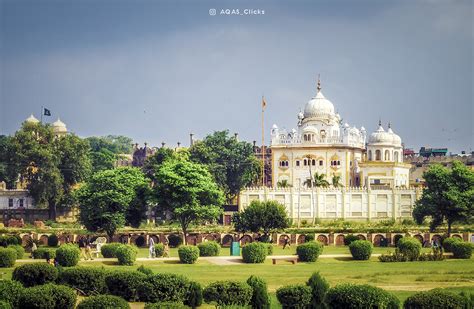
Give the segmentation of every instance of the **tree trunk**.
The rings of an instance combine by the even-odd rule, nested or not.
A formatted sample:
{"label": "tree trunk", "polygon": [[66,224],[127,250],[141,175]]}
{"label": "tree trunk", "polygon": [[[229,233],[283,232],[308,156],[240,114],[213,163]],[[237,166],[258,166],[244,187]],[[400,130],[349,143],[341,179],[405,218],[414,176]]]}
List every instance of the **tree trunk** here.
{"label": "tree trunk", "polygon": [[451,235],[451,229],[452,223],[449,219],[448,221],[448,229],[447,234],[448,232],[448,237],[452,236]]}
{"label": "tree trunk", "polygon": [[49,219],[55,221],[56,221],[56,203],[52,202],[49,202]]}

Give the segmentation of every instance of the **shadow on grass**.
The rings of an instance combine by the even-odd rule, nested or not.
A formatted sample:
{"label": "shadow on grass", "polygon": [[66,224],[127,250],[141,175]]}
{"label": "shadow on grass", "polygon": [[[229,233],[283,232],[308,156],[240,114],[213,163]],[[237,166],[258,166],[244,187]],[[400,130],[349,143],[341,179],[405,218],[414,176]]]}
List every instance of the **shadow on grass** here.
{"label": "shadow on grass", "polygon": [[333,259],[340,261],[347,261],[345,262],[350,261],[354,261],[352,257],[336,257]]}

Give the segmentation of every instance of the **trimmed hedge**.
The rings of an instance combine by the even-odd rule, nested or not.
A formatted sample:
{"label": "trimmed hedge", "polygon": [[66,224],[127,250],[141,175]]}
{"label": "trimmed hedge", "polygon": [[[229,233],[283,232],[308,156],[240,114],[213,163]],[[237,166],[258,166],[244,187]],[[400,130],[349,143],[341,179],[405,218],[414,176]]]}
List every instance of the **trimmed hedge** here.
{"label": "trimmed hedge", "polygon": [[164,249],[165,251],[164,244],[160,243],[157,244],[155,244],[155,256],[158,257],[162,257],[164,254]]}
{"label": "trimmed hedge", "polygon": [[96,296],[93,296],[86,298],[80,303],[78,305],[75,309],[112,309],[110,308],[119,309],[130,309],[130,305],[123,299],[117,296],[109,295],[100,295]]}
{"label": "trimmed hedge", "polygon": [[287,309],[291,308],[298,309],[302,309],[306,308],[310,305],[311,301],[311,290],[308,286],[299,284],[301,285],[290,285],[279,288],[276,292],[276,296],[281,305],[283,309]]}
{"label": "trimmed hedge", "polygon": [[13,267],[16,261],[17,257],[17,252],[15,249],[9,248],[2,248],[4,247],[0,248],[0,268],[4,268]]}
{"label": "trimmed hedge", "polygon": [[56,251],[56,260],[58,264],[64,267],[70,267],[75,266],[79,263],[81,253],[79,248],[76,245],[72,244],[62,244]]}
{"label": "trimmed hedge", "polygon": [[117,248],[121,246],[123,244],[117,243],[108,243],[110,244],[105,244],[101,246],[101,253],[104,258],[114,258],[118,257],[116,255]]}
{"label": "trimmed hedge", "polygon": [[265,260],[268,253],[268,251],[267,244],[263,243],[255,242],[248,244],[242,248],[242,257],[244,262],[247,263],[263,263]]}
{"label": "trimmed hedge", "polygon": [[446,253],[447,252],[452,252],[452,248],[451,250],[453,244],[458,242],[462,242],[463,241],[459,238],[455,237],[451,237],[449,238],[445,238],[442,243],[442,246]]}
{"label": "trimmed hedge", "polygon": [[162,274],[156,274],[146,277],[141,283],[138,289],[138,292],[140,301],[153,303],[167,301],[179,301],[184,302],[189,288],[189,280],[184,276],[173,274],[164,273]]}
{"label": "trimmed hedge", "polygon": [[321,243],[312,241],[313,242],[309,242],[298,245],[296,249],[297,254],[300,261],[307,262],[315,262],[323,250],[323,246]]}
{"label": "trimmed hedge", "polygon": [[257,309],[270,309],[270,299],[268,294],[267,283],[261,278],[253,275],[247,279],[247,283],[252,289],[252,297],[250,303],[251,307]]}
{"label": "trimmed hedge", "polygon": [[9,246],[10,245],[17,245],[21,244],[22,240],[21,239],[18,235],[2,235],[4,236],[0,236],[0,246],[5,247]]}
{"label": "trimmed hedge", "polygon": [[55,234],[50,234],[52,235],[48,236],[48,239],[47,243],[49,247],[57,247],[59,242],[59,239],[57,235]]}
{"label": "trimmed hedge", "polygon": [[366,240],[357,240],[350,243],[349,247],[350,251],[354,260],[366,260],[370,259],[373,250],[373,246],[371,242]]}
{"label": "trimmed hedge", "polygon": [[431,309],[433,308],[458,309],[468,308],[464,305],[466,305],[466,299],[462,296],[440,289],[432,289],[434,290],[419,292],[414,294],[408,297],[405,301],[403,305],[404,309]]}
{"label": "trimmed hedge", "polygon": [[25,249],[20,245],[10,245],[6,248],[10,248],[15,250],[17,254],[17,259],[22,259],[25,253]]}
{"label": "trimmed hedge", "polygon": [[344,244],[345,246],[349,246],[352,242],[359,240],[359,237],[355,235],[351,234],[348,234],[348,235],[344,237]]}
{"label": "trimmed hedge", "polygon": [[270,243],[268,243],[266,244],[267,248],[267,255],[273,255],[273,249],[274,249],[272,244]]}
{"label": "trimmed hedge", "polygon": [[89,296],[94,295],[103,294],[107,292],[107,287],[105,283],[105,280],[107,272],[104,268],[88,267],[74,267],[65,269],[60,273],[59,278],[59,283],[69,286],[78,290],[84,295]]}
{"label": "trimmed hedge", "polygon": [[400,307],[400,302],[395,296],[384,290],[370,285],[358,285],[347,283],[343,284],[337,285],[327,292],[325,300],[328,307],[331,308],[367,308],[394,309]]}
{"label": "trimmed hedge", "polygon": [[144,273],[137,271],[115,271],[108,274],[105,279],[105,283],[110,293],[110,294],[121,297],[128,301],[137,301],[140,299],[138,291],[141,284],[148,277]]}
{"label": "trimmed hedge", "polygon": [[453,254],[453,257],[459,259],[470,259],[472,255],[473,247],[474,246],[470,243],[466,242],[456,242],[451,245],[451,249]]}
{"label": "trimmed hedge", "polygon": [[183,244],[183,239],[180,235],[172,234],[168,236],[168,241],[169,247],[173,248],[178,247],[182,244]]}
{"label": "trimmed hedge", "polygon": [[118,260],[118,264],[121,265],[126,265],[130,266],[133,265],[136,260],[137,252],[138,254],[138,248],[135,246],[125,245],[121,245],[119,246],[118,246],[115,253]]}
{"label": "trimmed hedge", "polygon": [[198,282],[192,281],[189,284],[187,294],[185,298],[184,305],[194,308],[201,306],[203,301],[202,287],[201,286]]}
{"label": "trimmed hedge", "polygon": [[178,248],[178,252],[179,258],[181,263],[190,264],[194,264],[197,260],[199,256],[200,251],[196,246],[188,245],[186,246],[181,246]]}
{"label": "trimmed hedge", "polygon": [[18,306],[18,301],[20,296],[24,291],[25,289],[21,283],[16,281],[10,280],[0,280],[0,299],[5,301],[9,303],[12,307],[17,308]]}
{"label": "trimmed hedge", "polygon": [[402,237],[397,243],[397,247],[399,250],[400,254],[404,255],[410,261],[416,261],[420,255],[421,253],[422,245],[418,239],[411,237]]}
{"label": "trimmed hedge", "polygon": [[139,235],[135,241],[135,245],[138,247],[145,247],[146,245],[146,238],[142,235],[140,235],[140,237]]}
{"label": "trimmed hedge", "polygon": [[49,259],[47,258],[54,259],[56,256],[56,250],[58,250],[54,248],[50,248],[40,247],[41,248],[37,248],[32,254],[33,259]]}
{"label": "trimmed hedge", "polygon": [[148,268],[143,265],[142,265],[137,268],[137,271],[142,273],[146,275],[153,275],[153,273],[152,269]]}
{"label": "trimmed hedge", "polygon": [[26,287],[30,287],[38,285],[42,285],[48,283],[55,282],[58,277],[58,269],[52,265],[45,263],[31,263],[19,266],[15,268],[12,275],[12,279],[21,283]]}
{"label": "trimmed hedge", "polygon": [[32,309],[36,308],[41,309],[74,309],[77,300],[77,296],[75,292],[72,288],[63,285],[45,284],[46,285],[37,286],[26,289],[19,299],[19,308],[27,308]]}
{"label": "trimmed hedge", "polygon": [[246,283],[237,281],[217,281],[213,282],[204,288],[203,295],[204,299],[206,303],[215,303],[219,306],[228,305],[238,305],[247,306],[250,302],[252,298],[253,292],[252,288]]}
{"label": "trimmed hedge", "polygon": [[161,302],[157,303],[146,303],[144,309],[185,309],[190,308],[189,306],[185,305],[181,302]]}
{"label": "trimmed hedge", "polygon": [[311,291],[311,308],[325,308],[325,296],[330,287],[328,282],[321,276],[319,272],[314,272],[306,284],[310,287]]}
{"label": "trimmed hedge", "polygon": [[198,244],[199,254],[199,256],[219,256],[220,251],[221,247],[220,244],[215,241],[209,241],[205,242]]}

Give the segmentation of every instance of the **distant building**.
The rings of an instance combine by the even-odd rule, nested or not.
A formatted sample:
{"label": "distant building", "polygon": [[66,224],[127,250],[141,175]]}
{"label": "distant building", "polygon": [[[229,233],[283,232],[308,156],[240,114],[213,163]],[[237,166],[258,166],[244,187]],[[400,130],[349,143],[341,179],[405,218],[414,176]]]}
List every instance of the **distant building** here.
{"label": "distant building", "polygon": [[446,156],[448,149],[446,148],[431,148],[421,147],[419,153],[420,156],[428,158],[429,157],[435,157]]}

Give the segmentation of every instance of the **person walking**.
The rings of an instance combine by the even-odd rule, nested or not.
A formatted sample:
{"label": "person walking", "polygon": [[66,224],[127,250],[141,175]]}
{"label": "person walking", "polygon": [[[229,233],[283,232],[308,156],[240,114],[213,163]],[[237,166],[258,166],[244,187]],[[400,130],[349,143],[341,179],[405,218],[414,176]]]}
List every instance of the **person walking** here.
{"label": "person walking", "polygon": [[156,254],[155,256],[155,243],[153,237],[149,237],[149,258],[155,258]]}
{"label": "person walking", "polygon": [[170,256],[170,250],[169,246],[168,241],[165,241],[164,244],[164,250],[163,257],[165,257],[169,258]]}
{"label": "person walking", "polygon": [[290,242],[288,237],[286,237],[284,242],[283,249],[283,251],[286,247],[290,248]]}
{"label": "person walking", "polygon": [[37,249],[37,247],[36,243],[32,240],[31,253],[31,258],[34,258],[34,253]]}

